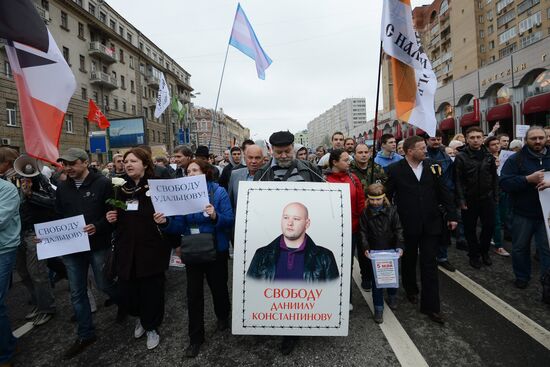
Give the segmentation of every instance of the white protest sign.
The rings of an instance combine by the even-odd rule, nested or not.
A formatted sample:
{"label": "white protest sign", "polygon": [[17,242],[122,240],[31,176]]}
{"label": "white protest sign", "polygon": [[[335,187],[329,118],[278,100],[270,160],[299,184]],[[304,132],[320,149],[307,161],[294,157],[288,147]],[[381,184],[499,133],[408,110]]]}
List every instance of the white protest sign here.
{"label": "white protest sign", "polygon": [[[546,189],[539,192],[539,199],[541,204],[543,216],[543,221],[544,221],[548,239],[550,245],[550,189]],[[544,181],[550,181],[550,172],[544,172]]]}
{"label": "white protest sign", "polygon": [[[323,335],[344,336],[348,335],[351,259],[351,213],[349,184],[295,182],[254,182],[240,181],[235,226],[235,239],[233,269],[233,281],[232,334],[270,335]],[[279,256],[270,256],[274,251]]]}
{"label": "white protest sign", "polygon": [[152,179],[148,180],[149,190],[150,195],[155,211],[159,213],[163,213],[166,216],[183,215],[200,212],[209,204],[209,195],[205,175],[201,175],[172,179]]}
{"label": "white protest sign", "polygon": [[399,281],[398,264],[399,254],[394,251],[370,251],[371,261],[375,277],[376,287],[379,288],[399,288]]}
{"label": "white protest sign", "polygon": [[515,152],[508,150],[501,150],[500,154],[499,155],[499,165],[497,169],[497,173],[499,177],[501,175],[501,171],[504,165],[504,164],[509,157],[515,153]]}
{"label": "white protest sign", "polygon": [[527,131],[530,127],[530,125],[516,125],[516,138],[521,138],[521,139],[525,138],[526,133]]}
{"label": "white protest sign", "polygon": [[86,224],[83,215],[76,216],[48,222],[35,224],[34,227],[37,238],[41,240],[37,245],[37,256],[39,260],[71,254],[90,250],[90,247],[88,235],[83,230]]}

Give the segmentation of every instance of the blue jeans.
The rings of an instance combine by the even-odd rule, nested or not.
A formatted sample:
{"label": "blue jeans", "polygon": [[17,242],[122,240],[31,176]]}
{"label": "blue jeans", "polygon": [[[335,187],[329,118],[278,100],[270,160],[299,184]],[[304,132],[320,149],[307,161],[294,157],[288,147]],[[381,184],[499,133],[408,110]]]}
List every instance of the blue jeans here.
{"label": "blue jeans", "polygon": [[[372,286],[372,295],[374,307],[375,311],[382,311],[384,307],[384,297],[383,299],[384,288],[377,288],[374,280],[373,279]],[[390,299],[396,297],[397,292],[397,288],[387,288],[386,287],[388,296]]]}
{"label": "blue jeans", "polygon": [[0,254],[0,363],[6,363],[11,360],[15,352],[17,339],[13,335],[5,303],[6,294],[8,293],[11,277],[16,262],[17,252],[15,248],[14,250],[6,253]]}
{"label": "blue jeans", "polygon": [[545,221],[541,218],[536,219],[524,217],[514,213],[512,220],[512,254],[513,268],[516,279],[524,281],[529,281],[531,277],[531,258],[530,253],[531,241],[534,235],[535,244],[540,258],[541,277],[550,266],[550,250],[545,225]]}
{"label": "blue jeans", "polygon": [[82,339],[88,339],[95,336],[95,330],[92,319],[92,315],[87,292],[88,269],[91,265],[94,274],[94,278],[98,289],[104,292],[112,299],[116,301],[117,299],[116,287],[114,283],[106,278],[104,272],[105,259],[110,248],[104,249],[84,252],[63,256],[63,261],[67,269],[70,291],[71,301],[75,314],[78,325],[78,337]]}

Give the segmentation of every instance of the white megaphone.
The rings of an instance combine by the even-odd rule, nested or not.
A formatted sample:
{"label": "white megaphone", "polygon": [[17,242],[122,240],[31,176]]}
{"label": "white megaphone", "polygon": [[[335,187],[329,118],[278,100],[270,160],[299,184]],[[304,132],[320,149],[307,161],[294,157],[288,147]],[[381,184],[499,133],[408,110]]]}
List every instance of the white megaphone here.
{"label": "white megaphone", "polygon": [[15,170],[17,174],[23,177],[27,177],[29,178],[37,176],[41,173],[42,169],[44,166],[42,162],[36,159],[23,154],[15,160],[13,165]]}

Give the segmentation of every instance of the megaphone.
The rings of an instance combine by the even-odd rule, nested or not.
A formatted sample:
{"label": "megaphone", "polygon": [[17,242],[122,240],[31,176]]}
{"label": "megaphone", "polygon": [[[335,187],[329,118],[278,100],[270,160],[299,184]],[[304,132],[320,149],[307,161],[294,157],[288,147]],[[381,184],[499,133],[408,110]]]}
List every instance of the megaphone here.
{"label": "megaphone", "polygon": [[42,162],[34,158],[30,157],[26,155],[21,155],[14,161],[13,165],[14,169],[18,175],[29,178],[37,176],[41,173],[42,169],[44,166]]}

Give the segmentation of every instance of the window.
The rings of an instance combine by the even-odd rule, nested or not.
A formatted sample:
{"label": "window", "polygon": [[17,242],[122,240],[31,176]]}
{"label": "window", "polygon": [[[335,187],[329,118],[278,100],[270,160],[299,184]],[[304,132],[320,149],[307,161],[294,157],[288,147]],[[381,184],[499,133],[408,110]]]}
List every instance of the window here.
{"label": "window", "polygon": [[441,15],[447,11],[449,7],[448,5],[448,1],[447,0],[443,0],[441,3],[440,8],[440,12],[439,10],[440,15]]}
{"label": "window", "polygon": [[166,143],[166,133],[163,132],[162,135],[162,142],[165,143]]}
{"label": "window", "polygon": [[133,79],[132,81],[131,79],[130,84],[131,93],[134,93],[135,95],[135,84]]}
{"label": "window", "polygon": [[17,107],[16,103],[12,102],[6,102],[7,122],[7,126],[17,126]]}
{"label": "window", "polygon": [[99,18],[101,22],[106,23],[107,18],[105,13],[104,12],[100,12]]}
{"label": "window", "polygon": [[480,52],[483,53],[485,52],[485,45],[481,44],[483,45],[480,45]]}
{"label": "window", "polygon": [[122,89],[126,89],[125,78],[125,77],[121,75],[121,87]]}
{"label": "window", "polygon": [[122,37],[124,37],[124,28],[121,26],[119,26],[118,31],[119,35]]}
{"label": "window", "polygon": [[81,55],[79,55],[79,70],[82,72],[86,72],[85,65],[85,56]]}
{"label": "window", "polygon": [[491,35],[494,31],[493,25],[490,25],[487,29],[487,35]]}
{"label": "window", "polygon": [[487,11],[486,18],[488,21],[492,21],[494,16],[493,14],[493,10],[490,10],[488,13]]}
{"label": "window", "polygon": [[493,40],[489,42],[488,45],[489,50],[490,50],[494,49],[495,45],[494,46],[494,42]]}
{"label": "window", "polygon": [[479,36],[480,38],[484,38],[485,34],[486,33],[482,30],[479,31]]}
{"label": "window", "polygon": [[88,7],[88,12],[94,15],[95,17],[96,10],[96,6],[91,2],[89,2]]}
{"label": "window", "polygon": [[83,5],[83,1],[81,0],[75,0],[75,3],[78,5],[82,7]]}
{"label": "window", "polygon": [[108,95],[104,95],[103,98],[104,98],[103,101],[103,107],[106,111],[110,106],[109,101],[109,97]]}
{"label": "window", "polygon": [[81,96],[82,100],[85,100],[85,102],[88,98],[87,93],[87,89],[83,87],[81,89]]}
{"label": "window", "polygon": [[65,59],[67,63],[70,67],[70,58],[69,49],[67,47],[63,47],[62,50],[63,56]]}
{"label": "window", "polygon": [[513,53],[517,48],[517,43],[513,43],[512,45],[507,46],[499,51],[499,58],[502,58],[507,56]]}
{"label": "window", "polygon": [[129,64],[130,68],[134,69],[134,59],[132,55],[130,55],[129,58]]}
{"label": "window", "polygon": [[133,35],[129,32],[128,31],[126,37],[128,41],[128,42],[132,43],[133,39]]}
{"label": "window", "polygon": [[96,104],[98,104],[99,103],[98,92],[94,91],[93,94],[93,99]]}
{"label": "window", "polygon": [[122,63],[124,63],[124,53],[123,49],[119,49],[119,61]]}
{"label": "window", "polygon": [[141,42],[139,42],[139,48],[142,52],[143,50],[143,43]]}
{"label": "window", "polygon": [[512,27],[514,28],[511,28],[506,31],[499,34],[499,44],[502,44],[508,41],[516,36],[517,31],[516,27]]}
{"label": "window", "polygon": [[84,32],[84,25],[82,23],[78,22],[78,37],[82,39],[85,39]]}
{"label": "window", "polygon": [[74,133],[73,126],[73,115],[71,114],[65,114],[65,120],[66,132],[69,133]]}
{"label": "window", "polygon": [[540,3],[540,0],[526,0],[517,5],[517,10],[518,14],[521,14],[529,9],[534,6]]}
{"label": "window", "polygon": [[110,19],[109,25],[111,29],[116,30],[116,22],[114,20]]}
{"label": "window", "polygon": [[519,23],[519,33],[523,33],[529,30],[538,25],[541,25],[542,21],[541,13],[540,11],[520,22]]}
{"label": "window", "polygon": [[66,12],[61,11],[61,28],[68,30],[68,16]]}
{"label": "window", "polygon": [[122,110],[123,112],[127,112],[127,103],[126,101],[122,101]]}
{"label": "window", "polygon": [[508,5],[512,3],[513,3],[514,0],[499,0],[496,5],[497,9],[497,13],[499,13]]}
{"label": "window", "polygon": [[137,106],[133,105],[131,106],[132,114],[132,115],[136,115],[136,107]]}
{"label": "window", "polygon": [[160,131],[157,131],[157,141],[160,142]]}
{"label": "window", "polygon": [[115,110],[118,110],[119,108],[118,98],[114,97],[116,98],[113,98],[113,106]]}
{"label": "window", "polygon": [[497,27],[500,27],[511,21],[515,18],[516,14],[514,9],[512,9],[497,19]]}
{"label": "window", "polygon": [[526,36],[521,38],[520,41],[520,47],[523,48],[528,46],[538,41],[542,38],[542,32],[540,31],[538,32],[529,34]]}
{"label": "window", "polygon": [[483,15],[479,15],[479,22],[480,24],[484,22],[484,16]]}
{"label": "window", "polygon": [[148,119],[148,109],[147,107],[143,107],[143,114],[146,119]]}
{"label": "window", "polygon": [[11,79],[13,78],[11,67],[8,61],[5,61],[4,64],[4,73],[6,77],[6,78]]}

